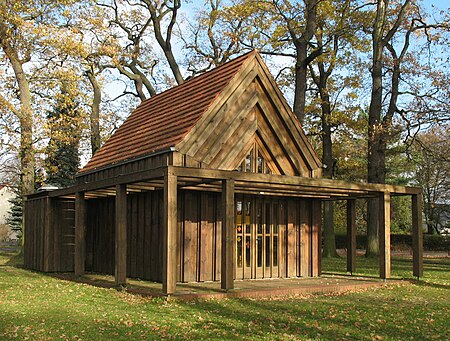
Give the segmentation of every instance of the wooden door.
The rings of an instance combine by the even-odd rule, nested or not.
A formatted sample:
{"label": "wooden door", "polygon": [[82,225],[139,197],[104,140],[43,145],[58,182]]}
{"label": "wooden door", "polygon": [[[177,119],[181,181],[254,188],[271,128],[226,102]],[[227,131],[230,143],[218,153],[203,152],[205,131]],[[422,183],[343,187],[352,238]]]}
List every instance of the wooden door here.
{"label": "wooden door", "polygon": [[286,267],[279,263],[285,261],[282,252],[284,248],[284,241],[282,237],[282,230],[285,225],[284,211],[284,203],[276,199],[268,198],[242,197],[238,197],[236,201],[236,279],[263,278],[275,278],[283,276],[278,269]]}

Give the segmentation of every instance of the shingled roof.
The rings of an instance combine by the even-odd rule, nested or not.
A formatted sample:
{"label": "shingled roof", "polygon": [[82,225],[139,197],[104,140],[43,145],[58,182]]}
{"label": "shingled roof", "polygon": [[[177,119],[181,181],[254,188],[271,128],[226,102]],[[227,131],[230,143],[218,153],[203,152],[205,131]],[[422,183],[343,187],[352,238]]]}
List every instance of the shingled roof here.
{"label": "shingled roof", "polygon": [[146,100],[141,103],[92,158],[80,172],[81,173],[90,171],[110,165],[145,156],[174,146],[180,142],[202,116],[211,104],[238,72],[246,60],[253,54],[258,53],[254,51],[243,55],[215,69],[196,77]]}

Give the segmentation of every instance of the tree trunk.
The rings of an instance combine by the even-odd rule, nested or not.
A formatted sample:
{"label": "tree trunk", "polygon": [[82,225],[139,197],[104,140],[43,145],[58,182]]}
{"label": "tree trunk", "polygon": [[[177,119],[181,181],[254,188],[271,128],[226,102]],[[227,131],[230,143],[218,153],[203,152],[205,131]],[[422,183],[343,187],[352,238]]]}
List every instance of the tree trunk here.
{"label": "tree trunk", "polygon": [[307,51],[307,43],[303,44],[300,44],[300,46],[297,50],[297,59],[295,67],[295,84],[294,101],[294,105],[293,110],[299,121],[301,125],[304,123],[305,113],[305,107],[307,84],[307,67],[306,63]]}
{"label": "tree trunk", "polygon": [[90,136],[92,156],[97,152],[101,145],[100,126],[99,122],[101,98],[101,89],[99,84],[93,72],[90,69],[87,73],[88,78],[92,86],[93,92],[93,99],[91,107],[90,120]]}
{"label": "tree trunk", "polygon": [[19,89],[20,109],[17,113],[18,118],[20,122],[20,129],[21,139],[19,157],[20,158],[21,172],[20,176],[21,182],[21,196],[26,195],[34,192],[34,166],[35,162],[34,158],[33,139],[33,121],[31,101],[31,94],[27,77],[23,69],[23,66],[17,51],[11,46],[7,36],[7,31],[3,25],[1,25],[0,34],[1,35],[0,40],[1,45],[12,66]]}
{"label": "tree trunk", "polygon": [[[35,165],[35,161],[33,143],[33,115],[31,103],[31,94],[27,77],[23,69],[23,63],[20,59],[18,52],[10,42],[8,28],[2,21],[0,24],[0,45],[11,64],[18,85],[20,102],[20,110],[14,111],[20,123],[20,130],[21,138],[19,155],[20,161],[20,194],[23,196],[34,192],[34,183],[35,175],[34,171]],[[22,246],[22,254],[25,240],[24,219],[24,215],[22,218],[22,236],[21,240]],[[25,210],[22,208],[22,214],[25,215]]]}
{"label": "tree trunk", "polygon": [[[322,115],[322,147],[323,151],[322,156],[322,162],[324,166],[323,173],[323,177],[332,179],[333,175],[333,168],[332,145],[330,120],[331,112],[330,100],[324,84],[323,83],[320,92],[322,101],[321,105]],[[328,201],[323,204],[324,210],[324,225],[323,232],[324,238],[323,253],[323,257],[337,257],[334,226],[334,202]]]}
{"label": "tree trunk", "polygon": [[298,38],[297,38],[294,30],[290,29],[292,38],[293,38],[296,49],[297,58],[295,68],[295,82],[294,105],[293,111],[302,125],[304,123],[307,82],[307,71],[310,61],[308,57],[308,49],[309,43],[313,37],[316,30],[317,4],[317,0],[305,0],[306,9],[305,10],[306,23],[304,33]]}
{"label": "tree trunk", "polygon": [[[382,102],[382,93],[383,88],[382,79],[383,37],[383,26],[386,16],[386,5],[384,0],[379,0],[377,4],[377,15],[373,26],[372,41],[373,48],[372,55],[372,68],[371,73],[372,79],[371,100],[369,110],[368,139],[368,162],[367,166],[368,172],[368,183],[384,183],[385,179],[385,151],[380,145],[380,136],[382,128],[381,124]],[[376,256],[379,254],[378,241],[378,206],[377,199],[369,199],[367,207],[368,208],[367,237],[366,256]]]}

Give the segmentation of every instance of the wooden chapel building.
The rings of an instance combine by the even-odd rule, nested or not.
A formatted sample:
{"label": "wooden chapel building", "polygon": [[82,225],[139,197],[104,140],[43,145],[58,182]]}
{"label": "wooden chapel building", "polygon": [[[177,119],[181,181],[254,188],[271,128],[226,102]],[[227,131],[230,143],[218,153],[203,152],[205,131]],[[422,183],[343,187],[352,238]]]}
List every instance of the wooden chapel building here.
{"label": "wooden chapel building", "polygon": [[321,203],[325,200],[348,200],[348,270],[354,271],[356,243],[355,220],[355,198],[377,197],[380,203],[380,276],[388,279],[390,274],[390,195],[408,195],[412,197],[414,275],[422,276],[421,191],[417,188],[376,184],[358,184],[321,178],[321,163],[259,54],[251,52],[142,102],[79,173],[73,187],[27,195],[25,203],[25,265],[29,268],[47,272],[72,271],[81,276],[86,271],[114,274],[117,285],[125,285],[127,276],[162,282],[164,294],[175,293],[177,282],[220,281],[223,289],[233,289],[234,280],[246,279],[309,276],[319,276],[321,272]]}

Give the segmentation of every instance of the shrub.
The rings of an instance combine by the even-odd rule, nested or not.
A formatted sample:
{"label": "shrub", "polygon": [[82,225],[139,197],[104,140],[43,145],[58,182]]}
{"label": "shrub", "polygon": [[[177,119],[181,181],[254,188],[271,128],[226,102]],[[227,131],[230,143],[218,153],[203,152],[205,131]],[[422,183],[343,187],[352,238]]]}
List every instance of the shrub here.
{"label": "shrub", "polygon": [[[435,235],[423,234],[423,240],[424,250],[429,251],[443,251],[450,252],[450,235]],[[403,250],[412,247],[412,236],[408,234],[391,234],[391,248],[398,250]],[[337,249],[345,249],[347,246],[347,239],[346,235],[338,234],[336,237],[336,245]],[[357,249],[365,249],[366,241],[366,235],[357,235]]]}

